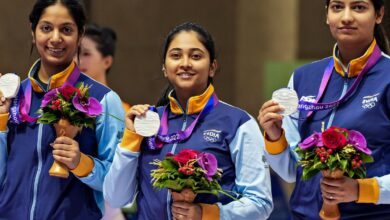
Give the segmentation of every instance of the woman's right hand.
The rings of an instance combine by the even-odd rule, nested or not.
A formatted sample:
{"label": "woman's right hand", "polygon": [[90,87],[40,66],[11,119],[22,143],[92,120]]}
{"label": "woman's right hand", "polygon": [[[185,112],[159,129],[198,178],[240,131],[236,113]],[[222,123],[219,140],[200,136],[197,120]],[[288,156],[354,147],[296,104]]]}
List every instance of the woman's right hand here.
{"label": "woman's right hand", "polygon": [[281,137],[282,133],[282,122],[283,116],[277,113],[283,111],[283,108],[276,102],[272,100],[269,100],[263,104],[259,111],[258,120],[261,126],[264,130],[271,141],[275,141],[279,139]]}
{"label": "woman's right hand", "polygon": [[148,104],[143,104],[145,105],[135,105],[130,108],[127,112],[125,118],[125,120],[126,128],[130,130],[131,131],[135,132],[134,124],[134,120],[136,116],[141,116],[145,115],[148,110],[149,106]]}

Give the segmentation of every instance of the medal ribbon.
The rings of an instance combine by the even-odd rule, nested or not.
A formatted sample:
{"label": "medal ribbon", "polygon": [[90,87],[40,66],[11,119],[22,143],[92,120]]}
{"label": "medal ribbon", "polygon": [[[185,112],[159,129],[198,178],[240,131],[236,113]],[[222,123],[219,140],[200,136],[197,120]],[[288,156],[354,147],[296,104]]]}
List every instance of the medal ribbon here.
{"label": "medal ribbon", "polygon": [[318,103],[322,96],[330,79],[330,77],[333,71],[334,64],[334,60],[331,59],[324,72],[323,78],[322,79],[317,97],[314,103],[306,101],[299,101],[298,106],[298,110],[309,111],[306,117],[309,117],[314,111],[330,109],[335,107],[346,101],[356,90],[362,80],[364,75],[378,62],[381,57],[381,51],[377,44],[374,49],[366,64],[361,72],[359,73],[357,78],[352,85],[348,90],[343,97],[336,101],[328,103]]}
{"label": "medal ribbon", "polygon": [[162,148],[164,144],[168,144],[180,142],[185,140],[190,137],[195,127],[200,119],[204,118],[207,114],[211,112],[213,108],[217,105],[219,101],[217,96],[214,92],[207,102],[205,106],[196,118],[191,124],[191,125],[184,130],[168,134],[168,112],[169,105],[165,106],[164,109],[161,120],[161,124],[160,129],[157,135],[153,137],[147,138],[147,142],[149,149],[154,150]]}

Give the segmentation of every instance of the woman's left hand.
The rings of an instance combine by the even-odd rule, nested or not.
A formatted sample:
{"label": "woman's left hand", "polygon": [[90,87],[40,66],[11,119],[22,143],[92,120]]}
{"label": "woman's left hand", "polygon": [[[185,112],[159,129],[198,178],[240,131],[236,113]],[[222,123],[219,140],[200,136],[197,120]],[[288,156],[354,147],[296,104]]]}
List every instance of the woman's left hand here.
{"label": "woman's left hand", "polygon": [[172,205],[172,211],[173,219],[176,220],[183,220],[181,219],[190,220],[201,220],[202,216],[202,209],[200,205],[195,203],[181,202],[173,202]]}
{"label": "woman's left hand", "polygon": [[61,137],[56,138],[56,140],[51,144],[54,149],[53,150],[53,156],[55,160],[65,165],[71,170],[75,169],[78,165],[79,164],[81,155],[80,154],[79,145],[77,141],[76,141],[71,138],[65,136],[61,136]]}
{"label": "woman's left hand", "polygon": [[323,177],[321,181],[321,186],[322,196],[324,200],[325,201],[330,204],[336,204],[346,202],[350,202],[357,201],[359,192],[358,184],[357,180],[351,178],[346,176],[344,176],[340,179],[336,179],[328,178]]}

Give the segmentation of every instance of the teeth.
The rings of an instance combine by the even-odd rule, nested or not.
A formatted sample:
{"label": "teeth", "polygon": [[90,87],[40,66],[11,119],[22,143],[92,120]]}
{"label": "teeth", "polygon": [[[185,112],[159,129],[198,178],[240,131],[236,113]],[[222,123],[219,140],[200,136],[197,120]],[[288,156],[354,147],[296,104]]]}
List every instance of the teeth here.
{"label": "teeth", "polygon": [[62,52],[63,50],[63,49],[49,48],[50,51],[55,52]]}

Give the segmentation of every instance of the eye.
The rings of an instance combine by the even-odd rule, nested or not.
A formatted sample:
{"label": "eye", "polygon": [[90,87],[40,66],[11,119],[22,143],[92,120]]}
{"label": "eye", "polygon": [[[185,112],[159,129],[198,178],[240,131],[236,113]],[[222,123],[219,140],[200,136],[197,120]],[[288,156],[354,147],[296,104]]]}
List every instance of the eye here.
{"label": "eye", "polygon": [[169,54],[169,57],[176,60],[177,58],[178,60],[181,56],[182,55],[178,52],[173,52]]}
{"label": "eye", "polygon": [[195,60],[199,60],[203,57],[202,54],[196,53],[194,54],[192,54],[191,58]]}
{"label": "eye", "polygon": [[52,27],[51,26],[47,24],[43,24],[40,28],[42,32],[45,32],[46,33],[51,31],[52,29]]}
{"label": "eye", "polygon": [[66,26],[62,28],[62,32],[69,35],[69,34],[73,33],[73,28],[68,26]]}
{"label": "eye", "polygon": [[356,5],[352,7],[352,9],[358,12],[362,12],[366,10],[368,8],[364,5],[360,4],[358,5]]}
{"label": "eye", "polygon": [[338,3],[333,3],[332,5],[331,3],[330,9],[335,12],[338,12],[342,10],[343,9],[343,5]]}

